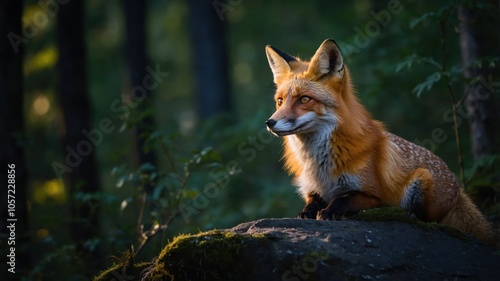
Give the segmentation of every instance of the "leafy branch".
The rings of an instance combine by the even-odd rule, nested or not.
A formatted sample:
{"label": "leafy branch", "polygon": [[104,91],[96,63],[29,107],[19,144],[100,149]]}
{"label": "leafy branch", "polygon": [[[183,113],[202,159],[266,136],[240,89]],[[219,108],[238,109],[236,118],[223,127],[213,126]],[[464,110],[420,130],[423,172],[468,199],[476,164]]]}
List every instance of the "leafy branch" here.
{"label": "leafy branch", "polygon": [[[161,172],[157,168],[150,164],[146,163],[142,165],[135,171],[126,173],[124,167],[115,167],[111,174],[122,174],[118,178],[116,184],[118,188],[122,187],[126,182],[130,182],[133,186],[139,186],[139,211],[135,228],[137,243],[133,255],[137,256],[152,238],[168,229],[172,222],[181,215],[181,210],[180,206],[185,198],[189,205],[196,197],[200,193],[194,188],[188,188],[188,183],[194,170],[199,167],[204,168],[209,168],[217,166],[220,159],[219,154],[210,147],[204,149],[199,151],[193,151],[188,159],[180,161],[172,154],[172,140],[176,137],[170,136],[166,137],[164,133],[156,131],[149,135],[145,146],[145,150],[150,150],[156,147],[163,155],[167,163],[167,171]],[[122,211],[128,206],[129,199],[122,201],[121,208]],[[145,223],[148,217],[152,219],[151,226],[145,230]],[[152,193],[146,192],[145,187],[146,185],[155,186]],[[151,209],[150,216],[146,216],[148,209]],[[179,163],[182,163],[183,168],[179,169]]]}

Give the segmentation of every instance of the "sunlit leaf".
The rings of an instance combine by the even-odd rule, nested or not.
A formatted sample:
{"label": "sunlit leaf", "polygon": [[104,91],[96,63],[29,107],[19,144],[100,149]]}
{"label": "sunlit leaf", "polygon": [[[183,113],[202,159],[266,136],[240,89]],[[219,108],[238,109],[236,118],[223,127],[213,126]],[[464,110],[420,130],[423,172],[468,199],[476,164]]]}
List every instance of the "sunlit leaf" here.
{"label": "sunlit leaf", "polygon": [[128,206],[128,202],[126,199],[122,201],[120,205],[120,211],[122,211]]}
{"label": "sunlit leaf", "polygon": [[155,230],[159,229],[160,225],[160,224],[156,219],[153,224],[153,229]]}
{"label": "sunlit leaf", "polygon": [[124,178],[123,176],[119,178],[116,183],[116,187],[120,188],[124,185],[125,181],[125,176]]}

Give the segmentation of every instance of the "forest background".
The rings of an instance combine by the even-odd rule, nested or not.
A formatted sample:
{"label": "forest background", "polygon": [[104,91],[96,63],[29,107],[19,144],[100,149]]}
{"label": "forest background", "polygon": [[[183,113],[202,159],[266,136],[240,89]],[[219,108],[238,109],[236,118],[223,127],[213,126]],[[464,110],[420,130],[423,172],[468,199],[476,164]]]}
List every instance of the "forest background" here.
{"label": "forest background", "polygon": [[[130,251],[139,260],[150,260],[172,238],[179,234],[233,226],[239,223],[266,217],[294,217],[303,205],[281,163],[281,140],[266,132],[264,122],[274,111],[272,75],[263,48],[270,44],[292,55],[309,59],[324,39],[333,38],[339,44],[352,75],[359,98],[377,120],[381,120],[390,131],[429,149],[444,159],[485,214],[493,221],[500,217],[499,120],[500,61],[499,1],[317,1],[173,0],[167,1],[27,0],[22,1],[3,1],[0,7],[0,90],[1,178],[15,185],[15,197],[2,187],[1,256],[8,261],[10,230],[3,226],[13,211],[17,219],[15,233],[15,276],[28,280],[86,280],[111,264],[123,251]],[[15,209],[8,201],[15,198]]]}

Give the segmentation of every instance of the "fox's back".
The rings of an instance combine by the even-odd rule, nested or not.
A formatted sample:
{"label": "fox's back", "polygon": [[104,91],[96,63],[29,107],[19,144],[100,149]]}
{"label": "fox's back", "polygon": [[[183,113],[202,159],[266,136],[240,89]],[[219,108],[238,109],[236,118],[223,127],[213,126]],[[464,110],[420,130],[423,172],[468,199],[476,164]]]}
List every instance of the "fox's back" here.
{"label": "fox's back", "polygon": [[405,169],[412,171],[419,168],[424,168],[429,170],[432,175],[435,187],[435,191],[437,196],[441,202],[435,202],[445,206],[451,207],[458,194],[460,187],[455,176],[448,168],[444,161],[430,151],[426,149],[389,132],[385,132],[389,141],[393,143],[398,149],[398,151],[404,161],[401,165],[405,165]]}

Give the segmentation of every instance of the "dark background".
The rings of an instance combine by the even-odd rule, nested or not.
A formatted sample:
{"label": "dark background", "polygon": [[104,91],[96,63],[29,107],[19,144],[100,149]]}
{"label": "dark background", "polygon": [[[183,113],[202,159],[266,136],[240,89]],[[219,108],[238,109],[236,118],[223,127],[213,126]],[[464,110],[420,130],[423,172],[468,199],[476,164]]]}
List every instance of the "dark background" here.
{"label": "dark background", "polygon": [[[253,1],[244,0],[190,1],[75,0],[18,1],[2,1],[0,9],[1,46],[0,53],[0,141],[3,179],[7,179],[7,164],[16,164],[16,276],[31,280],[86,280],[111,264],[114,258],[132,247],[137,260],[150,260],[174,236],[183,233],[230,227],[242,222],[267,217],[294,217],[302,207],[302,200],[291,186],[291,179],[281,168],[281,141],[265,131],[264,122],[274,111],[272,76],[263,48],[270,44],[292,55],[309,60],[324,39],[333,38],[341,47],[361,101],[376,119],[383,121],[390,131],[426,147],[444,159],[459,178],[465,178],[465,187],[483,211],[493,220],[499,216],[499,133],[499,5],[498,1],[385,1],[366,0],[346,1]],[[2,194],[2,226],[8,217],[7,195],[5,190]],[[7,253],[6,230],[2,227],[2,256]],[[457,152],[454,122],[457,126],[461,152]]]}

